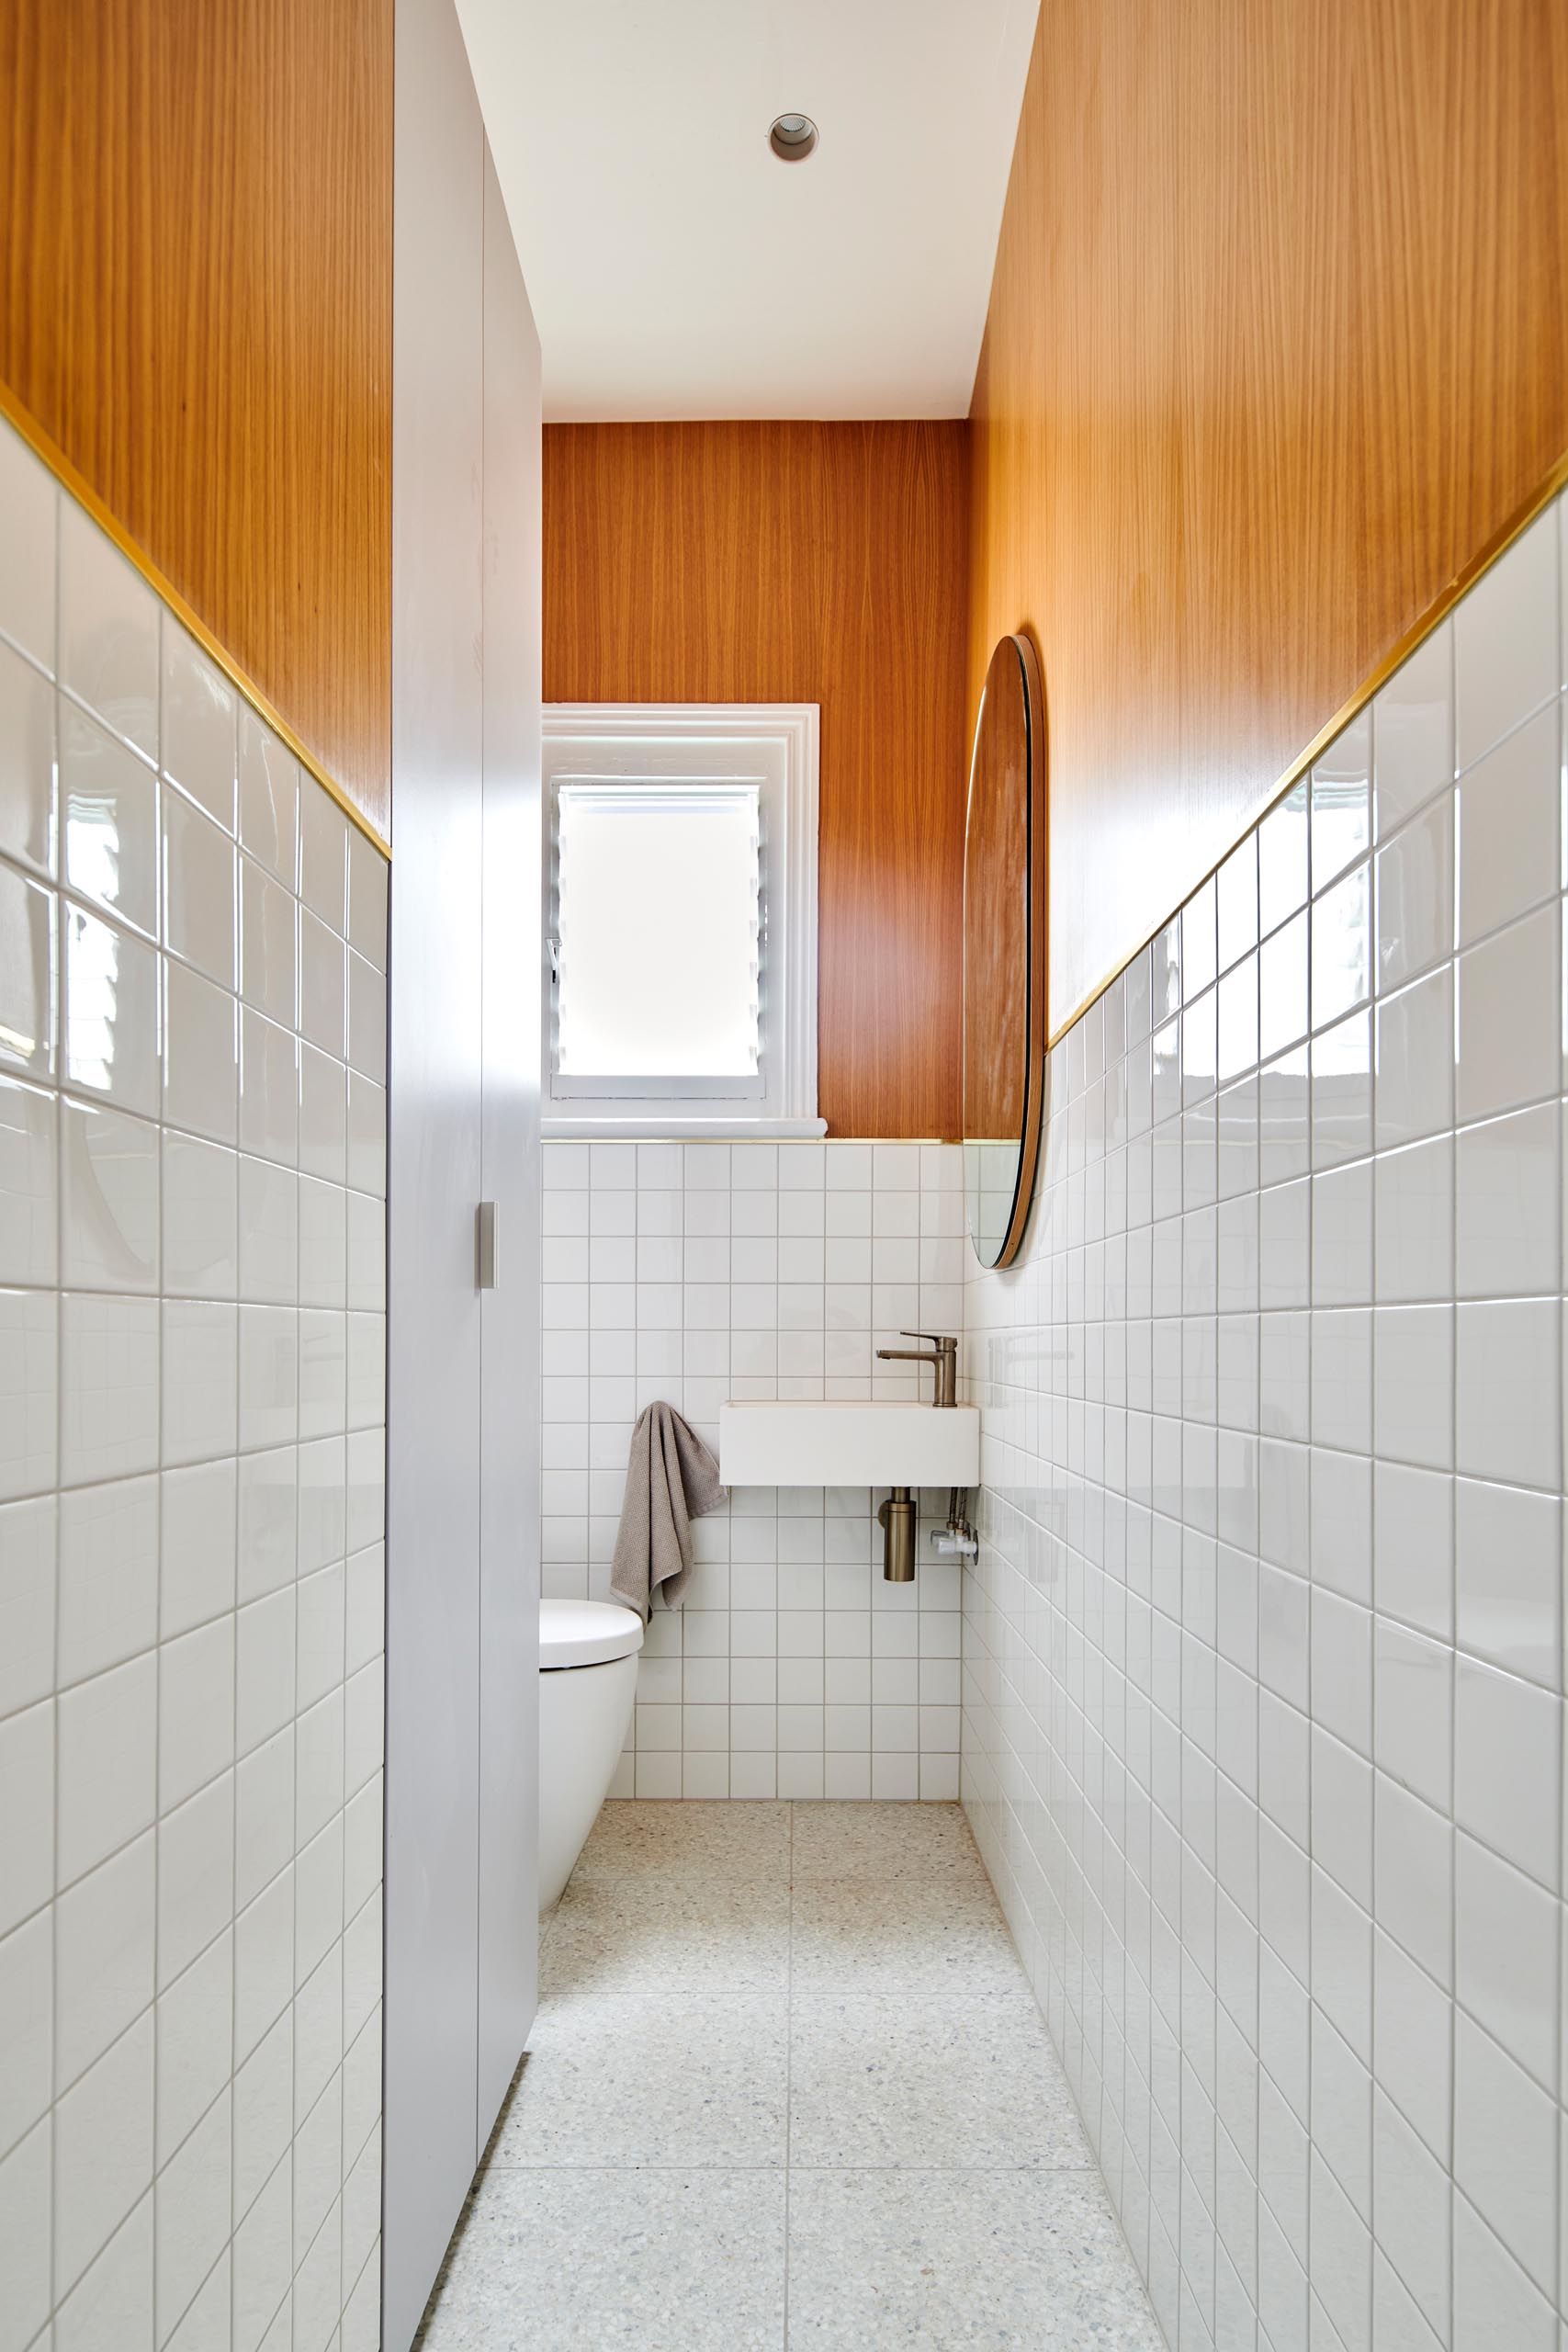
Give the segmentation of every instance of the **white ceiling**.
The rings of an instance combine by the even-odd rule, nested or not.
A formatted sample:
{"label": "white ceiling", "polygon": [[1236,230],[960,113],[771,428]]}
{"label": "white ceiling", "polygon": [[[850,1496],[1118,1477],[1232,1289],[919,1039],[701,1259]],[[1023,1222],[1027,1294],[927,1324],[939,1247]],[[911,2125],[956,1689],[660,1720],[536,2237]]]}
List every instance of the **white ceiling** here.
{"label": "white ceiling", "polygon": [[[457,0],[476,82],[543,345],[547,416],[558,420],[727,417],[956,416],[967,413],[1038,0]],[[821,132],[817,153],[799,164],[777,161],[766,142],[773,118],[790,109],[811,114]]]}

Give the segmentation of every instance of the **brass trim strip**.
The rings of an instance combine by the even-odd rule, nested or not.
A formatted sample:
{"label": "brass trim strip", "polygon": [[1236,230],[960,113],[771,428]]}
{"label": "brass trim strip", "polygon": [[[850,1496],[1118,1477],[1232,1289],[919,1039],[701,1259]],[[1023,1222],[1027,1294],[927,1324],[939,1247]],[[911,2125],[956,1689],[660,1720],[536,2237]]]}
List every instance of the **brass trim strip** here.
{"label": "brass trim strip", "polygon": [[229,653],[179,593],[137,545],[97,494],[5,383],[0,380],[0,412],[63,488],[77,501],[221,670],[259,717],[272,729],[361,833],[389,864],[391,846]]}
{"label": "brass trim strip", "polygon": [[1478,580],[1537,519],[1568,484],[1568,452],[1564,452],[1534,492],[1439,593],[1336,714],[1321,728],[1282,778],[1273,785],[1239,828],[1220,857],[1197,879],[1165,921],[1082,997],[1072,1013],[1049,1032],[1049,1046],[1054,1048],[1089,1008],[1115,982],[1193,894],[1211,879],[1247,835],[1292,790],[1342,730],[1351,722]]}

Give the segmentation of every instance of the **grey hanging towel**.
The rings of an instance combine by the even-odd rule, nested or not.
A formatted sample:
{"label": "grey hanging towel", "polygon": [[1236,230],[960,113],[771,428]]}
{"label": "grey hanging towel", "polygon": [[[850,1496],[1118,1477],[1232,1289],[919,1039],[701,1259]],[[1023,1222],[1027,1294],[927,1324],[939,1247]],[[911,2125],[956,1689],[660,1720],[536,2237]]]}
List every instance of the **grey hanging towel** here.
{"label": "grey hanging towel", "polygon": [[689,1520],[711,1511],[727,1498],[714,1456],[680,1414],[660,1401],[645,1409],[634,1430],[610,1588],[613,1597],[649,1620],[655,1589],[662,1587],[666,1607],[678,1605],[693,1566]]}

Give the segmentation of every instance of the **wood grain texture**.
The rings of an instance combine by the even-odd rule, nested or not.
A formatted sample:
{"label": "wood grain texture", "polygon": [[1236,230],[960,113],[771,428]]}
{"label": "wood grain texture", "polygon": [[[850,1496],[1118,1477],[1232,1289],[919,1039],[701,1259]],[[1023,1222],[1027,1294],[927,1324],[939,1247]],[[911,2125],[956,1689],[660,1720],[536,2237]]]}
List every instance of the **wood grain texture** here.
{"label": "wood grain texture", "polygon": [[389,794],[392,17],[388,0],[13,0],[0,13],[0,379],[356,804],[387,832]]}
{"label": "wood grain texture", "polygon": [[547,701],[809,701],[820,704],[819,907],[819,1108],[835,1135],[952,1137],[958,1134],[962,866],[966,757],[964,710],[966,429],[963,423],[564,424],[545,427],[545,696]]}
{"label": "wood grain texture", "polygon": [[1312,740],[1544,479],[1568,443],[1568,15],[1558,0],[1287,0],[1260,10],[1245,0],[1045,0],[1027,85],[972,412],[970,709],[998,636],[1027,626],[1040,647],[1048,718],[1052,801],[1052,1029],[1055,1034],[1202,876]]}

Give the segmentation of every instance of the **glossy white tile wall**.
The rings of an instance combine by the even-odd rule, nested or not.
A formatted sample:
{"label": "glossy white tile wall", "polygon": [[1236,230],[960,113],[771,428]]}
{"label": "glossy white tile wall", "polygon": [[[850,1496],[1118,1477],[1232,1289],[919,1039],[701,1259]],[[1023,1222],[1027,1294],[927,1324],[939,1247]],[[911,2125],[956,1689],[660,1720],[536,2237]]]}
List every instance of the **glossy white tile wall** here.
{"label": "glossy white tile wall", "polygon": [[385,865],[76,505],[3,424],[0,428],[0,2347],[75,2352],[371,2352],[378,2331],[384,1239]]}
{"label": "glossy white tile wall", "polygon": [[1055,1050],[1041,1193],[1021,1265],[967,1282],[965,1379],[984,1410],[984,1550],[964,1596],[964,1795],[1172,2346],[1273,2352],[1555,2352],[1568,2278],[1559,2268],[1564,2159],[1563,1456],[1563,515],[1551,510],[1514,547],[1293,793]]}
{"label": "glossy white tile wall", "polygon": [[[543,1579],[547,1593],[606,1596],[633,1421],[649,1401],[669,1400],[715,1445],[719,1404],[733,1397],[913,1396],[931,1373],[874,1360],[904,1327],[957,1333],[963,1300],[961,1170],[957,1148],[914,1144],[555,1144],[545,1146]],[[956,1566],[930,1558],[924,1528],[915,1584],[887,1585],[869,1489],[737,1489],[727,1510],[694,1523],[697,1568],[679,1611],[656,1608],[643,1653],[633,1730],[614,1792],[629,1797],[954,1798],[958,1789],[960,1594]]]}

